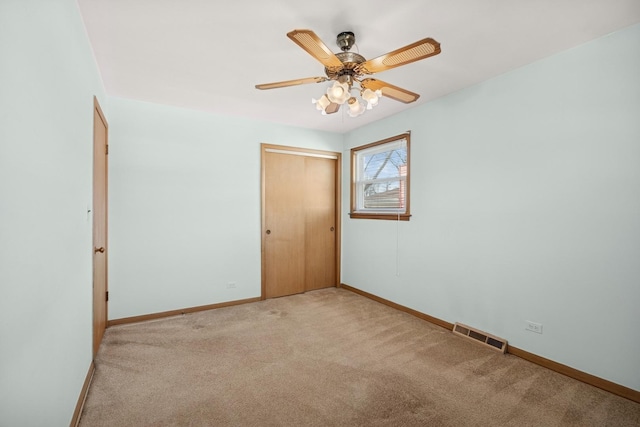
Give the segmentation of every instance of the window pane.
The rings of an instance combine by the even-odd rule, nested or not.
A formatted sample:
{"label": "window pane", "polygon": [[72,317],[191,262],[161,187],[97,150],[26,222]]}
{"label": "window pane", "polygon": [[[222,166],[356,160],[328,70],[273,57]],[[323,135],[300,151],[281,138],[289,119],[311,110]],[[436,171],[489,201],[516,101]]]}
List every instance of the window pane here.
{"label": "window pane", "polygon": [[407,170],[401,166],[405,166],[407,161],[407,155],[406,147],[399,148],[384,152],[367,155],[363,155],[363,176],[360,178],[364,180],[393,178],[405,175]]}
{"label": "window pane", "polygon": [[386,209],[403,210],[405,206],[404,185],[404,181],[396,180],[379,182],[364,185],[363,194],[363,199],[364,209]]}

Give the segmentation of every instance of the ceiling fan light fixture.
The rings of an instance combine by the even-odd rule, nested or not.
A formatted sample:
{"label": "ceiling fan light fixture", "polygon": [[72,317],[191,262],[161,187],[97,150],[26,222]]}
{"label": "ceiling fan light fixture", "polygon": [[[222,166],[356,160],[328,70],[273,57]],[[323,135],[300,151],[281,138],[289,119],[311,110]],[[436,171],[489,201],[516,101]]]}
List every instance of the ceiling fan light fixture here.
{"label": "ceiling fan light fixture", "polygon": [[336,80],[327,90],[326,96],[331,102],[336,103],[341,105],[345,103],[350,97],[350,88],[347,82],[342,83]]}
{"label": "ceiling fan light fixture", "polygon": [[349,106],[348,115],[351,117],[356,117],[364,113],[365,109],[365,108],[362,103],[358,101],[355,97],[351,97],[348,101],[348,108]]}
{"label": "ceiling fan light fixture", "polygon": [[316,106],[316,108],[324,113],[326,109],[326,108],[331,102],[326,95],[323,95],[320,99],[316,100],[317,99],[312,99],[312,101]]}
{"label": "ceiling fan light fixture", "polygon": [[374,91],[368,88],[365,88],[361,93],[362,98],[367,102],[367,109],[371,109],[377,105],[378,105],[379,99],[382,95],[382,94],[381,90],[378,90]]}

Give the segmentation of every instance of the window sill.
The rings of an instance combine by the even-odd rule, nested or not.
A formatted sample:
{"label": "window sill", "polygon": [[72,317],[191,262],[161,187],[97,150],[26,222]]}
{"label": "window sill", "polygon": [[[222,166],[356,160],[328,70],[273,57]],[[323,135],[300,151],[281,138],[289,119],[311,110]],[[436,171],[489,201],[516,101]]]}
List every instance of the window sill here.
{"label": "window sill", "polygon": [[368,213],[356,212],[352,212],[348,215],[350,215],[351,219],[373,219],[382,220],[405,221],[409,221],[411,216],[410,214],[406,214],[380,213]]}

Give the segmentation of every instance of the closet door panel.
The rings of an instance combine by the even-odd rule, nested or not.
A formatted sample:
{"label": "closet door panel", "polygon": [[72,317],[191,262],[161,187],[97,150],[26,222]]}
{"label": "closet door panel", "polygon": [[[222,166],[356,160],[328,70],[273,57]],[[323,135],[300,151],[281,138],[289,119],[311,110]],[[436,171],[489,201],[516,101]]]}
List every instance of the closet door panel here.
{"label": "closet door panel", "polygon": [[336,160],[316,157],[306,157],[305,161],[304,176],[304,219],[305,242],[304,248],[305,258],[305,291],[336,286],[336,211],[335,207],[336,199]]}
{"label": "closet door panel", "polygon": [[264,234],[266,298],[271,298],[304,292],[305,258],[305,208],[302,202],[304,195],[305,158],[301,156],[266,152],[265,164],[265,227]]}

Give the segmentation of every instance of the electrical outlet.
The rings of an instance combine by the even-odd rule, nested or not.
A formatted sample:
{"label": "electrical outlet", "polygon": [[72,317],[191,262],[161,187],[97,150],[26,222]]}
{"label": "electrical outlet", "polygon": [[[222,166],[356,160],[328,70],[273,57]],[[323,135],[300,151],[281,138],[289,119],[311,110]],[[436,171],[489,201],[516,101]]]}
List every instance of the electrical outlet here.
{"label": "electrical outlet", "polygon": [[232,289],[236,288],[236,282],[229,282],[227,283],[227,287],[228,289]]}
{"label": "electrical outlet", "polygon": [[542,324],[530,321],[525,321],[526,323],[526,330],[541,334],[543,333],[543,326]]}

